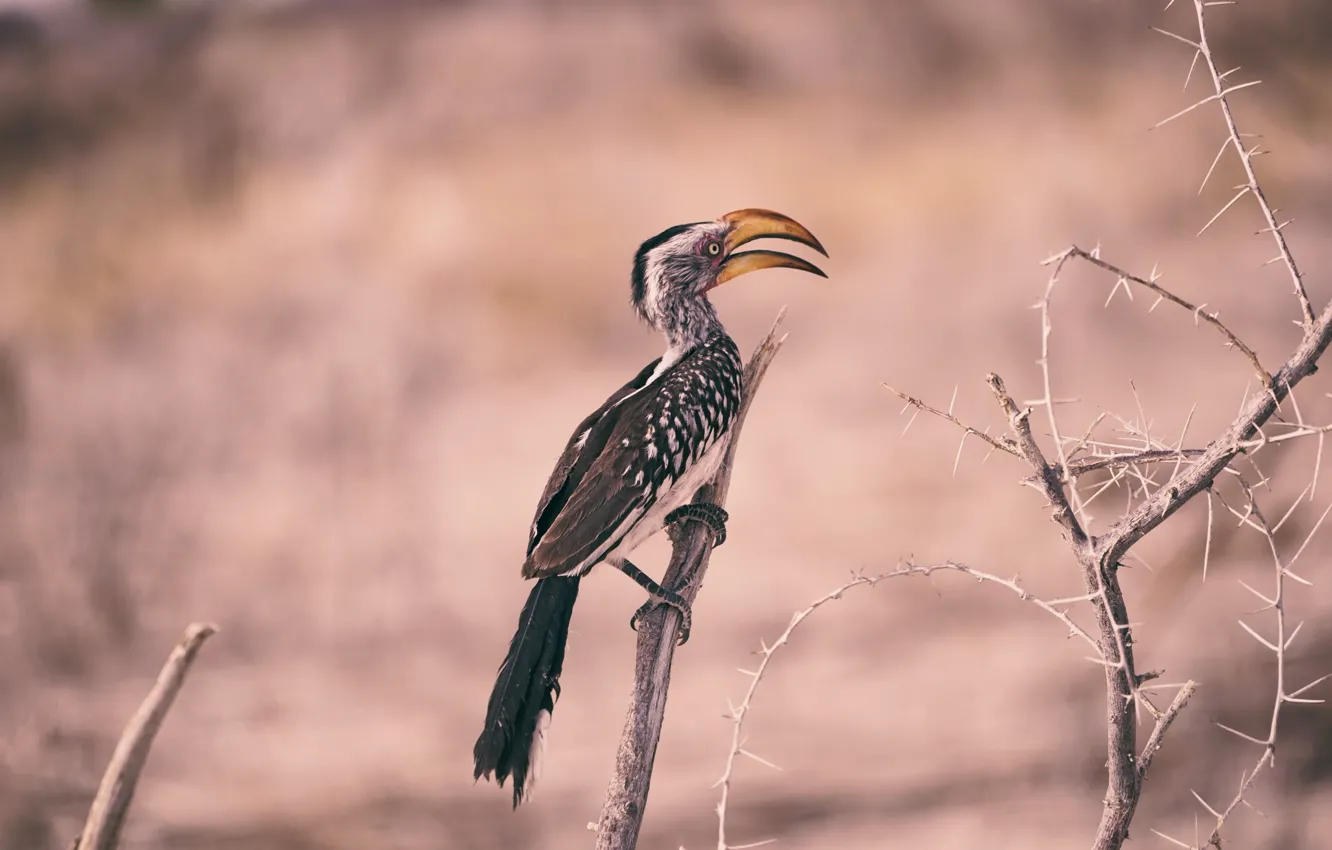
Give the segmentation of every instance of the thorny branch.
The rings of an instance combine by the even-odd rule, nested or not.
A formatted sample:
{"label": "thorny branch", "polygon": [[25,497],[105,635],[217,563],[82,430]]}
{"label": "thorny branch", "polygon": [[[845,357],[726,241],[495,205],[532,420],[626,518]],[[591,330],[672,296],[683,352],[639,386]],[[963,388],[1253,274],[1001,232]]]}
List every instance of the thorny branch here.
{"label": "thorny branch", "polygon": [[1162,746],[1165,734],[1196,691],[1197,683],[1190,680],[1179,689],[1174,699],[1166,711],[1157,716],[1157,722],[1139,758],[1138,772],[1140,781],[1144,778],[1155,756]]}
{"label": "thorny branch", "polygon": [[1307,294],[1302,276],[1284,236],[1284,229],[1290,222],[1279,222],[1276,216],[1277,211],[1269,204],[1258,180],[1253,165],[1253,158],[1263,152],[1256,146],[1248,148],[1243,141],[1245,135],[1238,129],[1229,100],[1230,93],[1258,84],[1259,80],[1228,87],[1224,79],[1237,69],[1222,73],[1216,64],[1207,36],[1205,15],[1206,7],[1213,4],[1204,0],[1193,0],[1199,36],[1197,41],[1162,30],[1158,31],[1194,48],[1194,63],[1201,59],[1210,73],[1215,93],[1159,123],[1158,127],[1208,102],[1216,101],[1226,124],[1227,135],[1204,179],[1199,192],[1204,188],[1216,166],[1227,149],[1234,149],[1246,175],[1246,182],[1238,188],[1238,193],[1208,222],[1208,226],[1245,194],[1254,195],[1267,225],[1261,232],[1271,233],[1279,253],[1271,262],[1282,261],[1288,270],[1301,311],[1306,335],[1312,332],[1315,321],[1315,314]]}
{"label": "thorny branch", "polygon": [[1063,481],[1067,476],[1061,476],[1059,471],[1048,463],[1033,434],[1030,422],[1031,408],[1020,409],[1008,393],[1002,380],[997,374],[990,373],[986,380],[1009,421],[1010,427],[1016,437],[1021,455],[1036,472],[1037,483],[1050,504],[1055,520],[1064,527],[1071,544],[1077,547],[1086,547],[1088,539],[1063,490]]}
{"label": "thorny branch", "polygon": [[[884,383],[885,388],[897,395],[910,407],[915,408],[917,412],[924,411],[950,422],[964,431],[964,441],[967,436],[976,436],[989,445],[995,450],[999,450],[1016,457],[1020,457],[1017,447],[1010,438],[995,438],[988,433],[988,429],[981,431],[975,429],[962,422],[951,413],[952,405],[948,411],[943,411],[933,407],[920,399],[902,392]],[[903,433],[908,429],[915,419],[914,413]]]}
{"label": "thorny branch", "polygon": [[1071,460],[1066,467],[1071,476],[1078,477],[1099,470],[1119,466],[1175,461],[1202,455],[1202,449],[1171,449],[1167,448],[1131,452]]}
{"label": "thorny branch", "polygon": [[[721,793],[718,805],[718,850],[739,850],[765,843],[734,845],[727,843],[726,823],[732,778],[737,757],[743,755],[769,767],[776,767],[746,748],[743,733],[744,722],[753,705],[754,696],[776,651],[787,644],[793,633],[813,612],[828,603],[840,599],[847,591],[860,586],[872,587],[885,580],[905,576],[930,576],[936,572],[957,572],[982,582],[988,582],[1007,588],[1024,601],[1032,603],[1060,621],[1072,636],[1078,637],[1098,651],[1097,641],[1067,615],[1067,606],[1091,600],[1086,596],[1057,600],[1039,599],[1021,586],[1016,578],[1006,579],[955,561],[921,565],[907,561],[894,570],[871,576],[857,573],[850,580],[793,615],[785,630],[771,643],[761,643],[759,664],[752,670],[739,670],[750,678],[749,686],[740,704],[730,706],[729,716],[733,722],[732,742],[722,775],[714,787],[721,787]],[[1190,681],[1181,692],[1183,700],[1177,697],[1158,729],[1163,732],[1186,701],[1194,685]],[[1144,751],[1143,774],[1155,751],[1149,743],[1149,751]]]}
{"label": "thorny branch", "polygon": [[1303,624],[1288,632],[1285,607],[1286,579],[1290,578],[1302,583],[1309,583],[1293,572],[1293,567],[1332,509],[1324,512],[1290,561],[1282,563],[1276,539],[1276,529],[1281,524],[1271,525],[1261,509],[1253,488],[1247,481],[1240,480],[1247,500],[1247,508],[1241,515],[1242,524],[1249,525],[1261,533],[1267,543],[1274,565],[1274,595],[1268,597],[1241,581],[1242,586],[1265,604],[1256,613],[1271,610],[1274,614],[1276,635],[1270,640],[1264,637],[1242,619],[1238,620],[1239,625],[1262,646],[1274,654],[1276,662],[1276,678],[1273,703],[1266,738],[1258,738],[1219,723],[1218,727],[1263,748],[1253,768],[1242,773],[1238,791],[1225,808],[1219,811],[1210,805],[1195,791],[1194,795],[1215,819],[1214,827],[1206,841],[1191,845],[1156,830],[1158,835],[1179,846],[1195,850],[1205,847],[1221,848],[1221,830],[1235,809],[1245,801],[1245,797],[1265,768],[1274,766],[1279,720],[1283,706],[1288,703],[1321,703],[1325,700],[1303,697],[1305,693],[1332,676],[1323,676],[1288,694],[1286,687],[1287,652]]}
{"label": "thorny branch", "polygon": [[1158,300],[1149,311],[1154,310],[1161,300],[1167,300],[1189,311],[1194,317],[1195,323],[1200,320],[1216,328],[1226,339],[1227,345],[1243,353],[1265,386],[1270,386],[1272,378],[1262,365],[1255,351],[1246,344],[1226,325],[1220,321],[1218,312],[1206,312],[1206,303],[1196,305],[1178,296],[1158,283],[1159,276],[1155,271],[1147,278],[1140,277],[1100,258],[1099,251],[1089,252],[1077,246],[1073,246],[1053,259],[1059,262],[1072,256],[1083,260],[1117,276],[1118,281],[1129,281],[1158,294]]}
{"label": "thorny branch", "polygon": [[[1213,313],[1178,296],[1160,285],[1156,273],[1142,278],[1100,258],[1100,254],[1073,246],[1045,261],[1054,266],[1040,303],[1042,398],[1031,404],[1045,407],[1056,458],[1048,460],[1031,428],[1032,407],[1019,407],[995,374],[986,378],[1007,419],[1012,438],[992,437],[938,409],[894,389],[912,407],[932,413],[963,429],[965,435],[983,434],[991,446],[1022,458],[1035,473],[1023,482],[1042,492],[1081,569],[1097,621],[1097,647],[1106,672],[1108,787],[1094,849],[1115,850],[1123,845],[1141,793],[1142,778],[1170,726],[1194,692],[1194,683],[1185,683],[1166,712],[1158,711],[1142,692],[1142,684],[1153,675],[1135,673],[1133,640],[1117,570],[1134,545],[1199,493],[1208,493],[1209,520],[1206,559],[1210,551],[1213,496],[1230,510],[1213,485],[1224,471],[1238,477],[1248,497],[1247,511],[1234,511],[1241,521],[1265,534],[1277,567],[1277,587],[1272,599],[1257,593],[1277,615],[1276,639],[1268,641],[1242,621],[1241,626],[1278,656],[1276,696],[1266,739],[1228,730],[1265,748],[1256,766],[1243,776],[1238,794],[1223,812],[1207,807],[1218,822],[1207,844],[1219,847],[1221,826],[1274,756],[1280,709],[1285,703],[1311,701],[1301,696],[1323,679],[1290,694],[1284,688],[1284,653],[1295,633],[1287,635],[1283,604],[1286,578],[1302,581],[1277,555],[1274,529],[1264,518],[1252,490],[1233,463],[1243,453],[1249,458],[1268,444],[1304,436],[1318,436],[1318,467],[1326,427],[1307,424],[1293,395],[1294,387],[1311,373],[1332,340],[1332,303],[1316,317],[1282,230],[1256,179],[1251,160],[1258,150],[1244,148],[1228,96],[1252,83],[1227,87],[1207,44],[1203,0],[1194,0],[1200,34],[1198,42],[1172,36],[1193,46],[1212,76],[1214,94],[1160,123],[1164,124],[1214,100],[1220,106],[1229,134],[1223,150],[1234,148],[1249,180],[1221,212],[1246,194],[1254,195],[1268,224],[1292,279],[1303,318],[1304,337],[1274,374],[1266,371],[1256,353]],[[1229,346],[1243,353],[1262,382],[1262,392],[1246,396],[1234,421],[1202,448],[1184,448],[1184,433],[1173,446],[1153,437],[1139,403],[1140,428],[1124,422],[1124,429],[1142,445],[1126,445],[1092,438],[1105,413],[1076,441],[1061,434],[1052,390],[1050,298],[1066,263],[1080,259],[1116,276],[1115,288],[1136,284],[1185,309],[1220,332]],[[1097,495],[1130,475],[1126,513],[1102,535],[1091,535],[1086,507]],[[1075,483],[1079,477],[1100,469],[1111,470],[1111,479],[1084,502]],[[1140,756],[1135,745],[1138,712],[1145,708],[1157,721]],[[1270,437],[1264,430],[1289,398],[1297,423],[1277,421],[1292,430]],[[1144,464],[1174,465],[1164,483],[1138,468]],[[1316,489],[1317,473],[1305,492]]]}
{"label": "thorny branch", "polygon": [[[1079,447],[1088,449],[1092,452],[1091,456],[1070,459],[1067,465],[1068,474],[1075,479],[1095,471],[1151,463],[1181,462],[1193,458],[1199,458],[1205,454],[1205,449],[1170,446],[1154,441],[1154,448],[1142,449],[1090,438],[1082,438]],[[1298,423],[1281,422],[1275,424],[1290,427],[1290,431],[1269,437],[1259,427],[1259,437],[1240,443],[1241,452],[1251,454],[1269,445],[1279,444],[1295,439],[1312,436],[1322,437],[1332,430],[1332,425],[1310,426]]]}
{"label": "thorny branch", "polygon": [[[1108,747],[1108,787],[1102,820],[1094,846],[1097,850],[1122,846],[1140,793],[1141,777],[1136,762],[1136,713],[1140,680],[1136,673],[1128,617],[1116,571],[1106,565],[1095,541],[1087,536],[1062,486],[1068,478],[1066,467],[1056,470],[1047,461],[1030,427],[1030,408],[1020,410],[997,375],[992,373],[986,378],[1017,439],[1024,459],[1036,471],[1036,478],[1083,571],[1085,585],[1093,604],[1099,632],[1098,648],[1107,679]],[[1045,404],[1053,410],[1047,381]],[[1043,310],[1043,325],[1048,329],[1048,319]]]}

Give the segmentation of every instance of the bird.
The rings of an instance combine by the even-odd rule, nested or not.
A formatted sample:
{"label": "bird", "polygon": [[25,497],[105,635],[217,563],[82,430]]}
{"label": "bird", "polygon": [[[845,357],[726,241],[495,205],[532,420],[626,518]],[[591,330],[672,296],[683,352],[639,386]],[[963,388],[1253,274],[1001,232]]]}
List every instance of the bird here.
{"label": "bird", "polygon": [[763,269],[785,267],[827,277],[817,266],[796,256],[771,250],[736,250],[760,237],[792,240],[828,256],[820,241],[796,220],[771,210],[751,208],[730,212],[715,220],[676,225],[643,242],[635,253],[630,280],[631,303],[639,318],[665,338],[666,349],[575,427],[538,501],[521,572],[524,579],[535,579],[489,698],[484,726],[474,746],[474,781],[492,777],[500,787],[511,776],[514,809],[528,796],[540,773],[561,675],[568,632],[581,578],[601,562],[624,572],[646,590],[650,598],[630,619],[631,629],[658,604],[673,606],[681,613],[680,643],[687,641],[691,625],[690,605],[675,591],[662,587],[627,558],[637,546],[666,526],[699,521],[711,530],[714,548],[725,543],[727,513],[718,505],[690,502],[699,488],[711,480],[721,464],[741,402],[743,366],[737,345],[725,330],[707,293],[738,276]]}

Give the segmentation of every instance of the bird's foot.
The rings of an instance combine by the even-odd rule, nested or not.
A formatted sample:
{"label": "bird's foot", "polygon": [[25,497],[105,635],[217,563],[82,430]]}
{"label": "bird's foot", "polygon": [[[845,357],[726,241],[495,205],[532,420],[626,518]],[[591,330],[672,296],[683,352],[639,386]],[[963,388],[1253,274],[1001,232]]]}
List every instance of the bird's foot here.
{"label": "bird's foot", "polygon": [[666,605],[674,608],[679,612],[681,619],[681,624],[678,632],[677,645],[681,646],[687,642],[691,633],[692,619],[691,607],[682,597],[672,591],[662,588],[663,594],[659,596],[655,595],[637,609],[630,621],[631,630],[638,631],[638,623],[660,605]]}
{"label": "bird's foot", "polygon": [[690,503],[681,506],[668,513],[664,520],[668,524],[683,524],[690,521],[702,522],[713,532],[713,549],[718,548],[725,542],[727,535],[726,526],[729,516],[725,509],[716,504],[708,503]]}
{"label": "bird's foot", "polygon": [[638,623],[658,605],[664,604],[676,609],[681,614],[681,626],[678,634],[677,645],[682,645],[688,640],[692,624],[691,605],[676,591],[665,588],[626,559],[622,559],[616,565],[623,572],[646,590],[650,597],[648,601],[637,610],[630,620],[630,629],[637,631]]}

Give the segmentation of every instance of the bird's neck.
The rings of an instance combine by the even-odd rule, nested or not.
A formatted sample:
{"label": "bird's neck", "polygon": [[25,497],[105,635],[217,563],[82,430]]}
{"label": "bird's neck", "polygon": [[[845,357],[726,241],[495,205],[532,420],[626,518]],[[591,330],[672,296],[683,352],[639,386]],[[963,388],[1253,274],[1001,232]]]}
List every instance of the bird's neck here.
{"label": "bird's neck", "polygon": [[667,350],[662,363],[676,363],[690,351],[725,332],[715,309],[706,298],[698,297],[676,303],[659,315],[654,323],[666,339]]}

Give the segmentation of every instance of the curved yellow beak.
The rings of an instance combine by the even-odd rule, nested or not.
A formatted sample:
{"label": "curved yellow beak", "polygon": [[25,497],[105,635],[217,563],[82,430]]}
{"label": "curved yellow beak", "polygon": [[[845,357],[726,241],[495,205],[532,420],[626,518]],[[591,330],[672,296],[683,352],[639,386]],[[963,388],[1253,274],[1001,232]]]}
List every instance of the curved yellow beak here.
{"label": "curved yellow beak", "polygon": [[789,254],[769,250],[735,251],[740,246],[759,238],[773,238],[786,239],[804,244],[826,257],[827,252],[817,238],[805,227],[789,217],[770,210],[751,208],[729,213],[721,218],[729,227],[724,243],[726,257],[710,289],[749,272],[767,268],[785,267],[804,271],[827,278],[826,273],[807,261]]}

